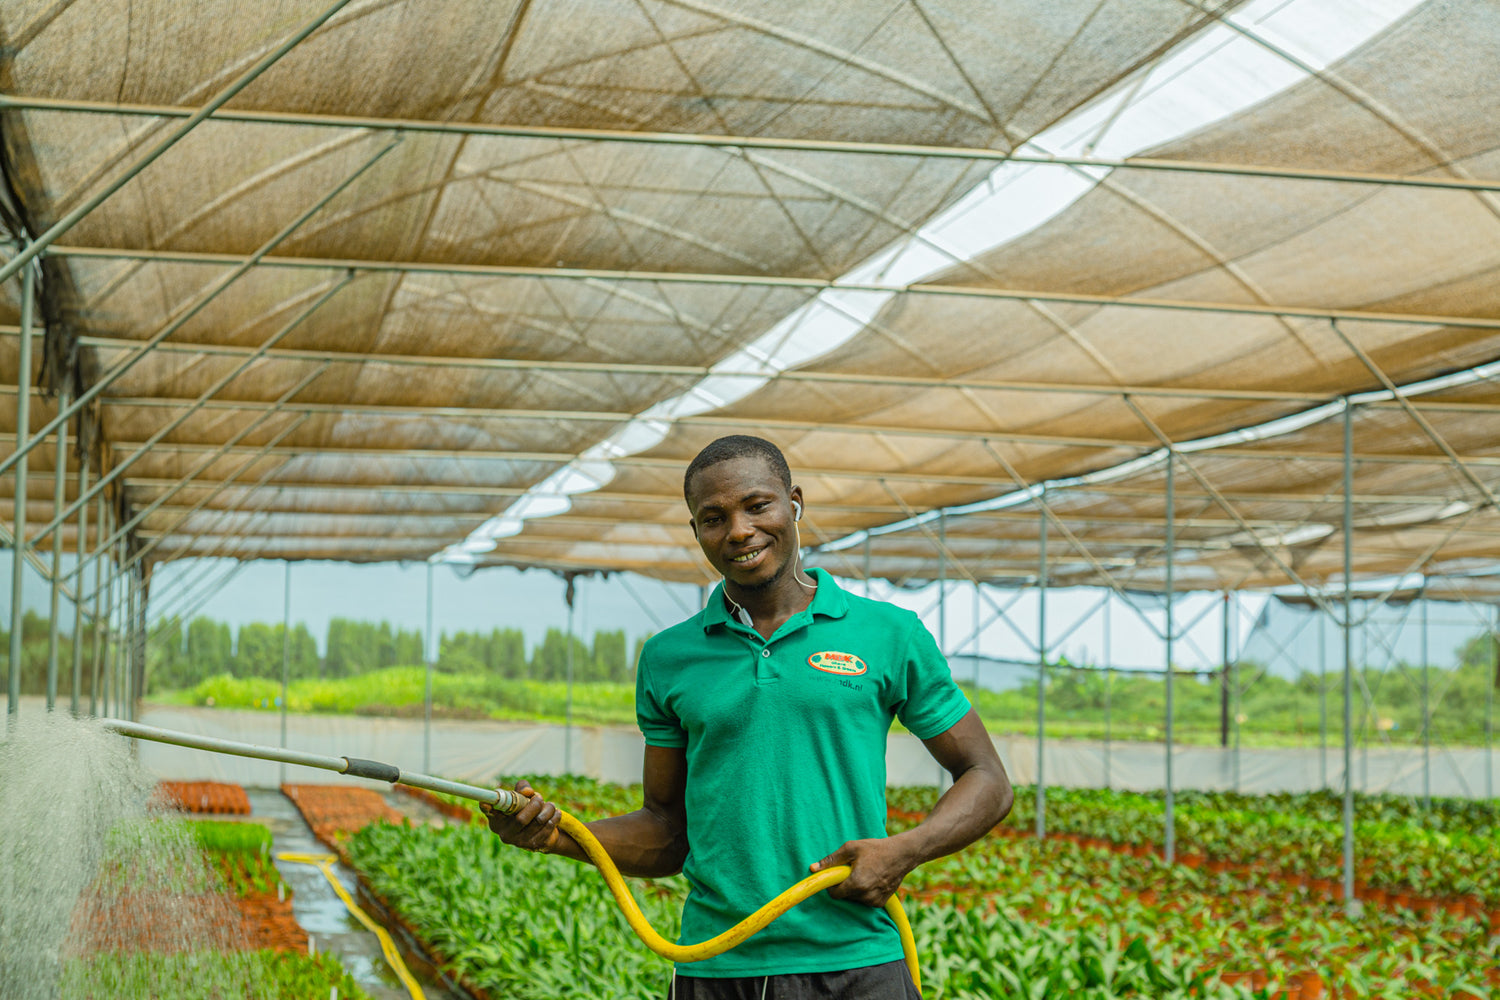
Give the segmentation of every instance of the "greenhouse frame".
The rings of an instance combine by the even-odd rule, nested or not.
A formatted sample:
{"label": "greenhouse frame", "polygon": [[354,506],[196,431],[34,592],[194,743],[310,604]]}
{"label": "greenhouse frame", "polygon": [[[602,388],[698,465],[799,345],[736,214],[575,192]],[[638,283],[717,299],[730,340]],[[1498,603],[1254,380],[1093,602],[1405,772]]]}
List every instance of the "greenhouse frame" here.
{"label": "greenhouse frame", "polygon": [[[1101,608],[1132,609],[1161,640],[1164,680],[1165,859],[1174,860],[1174,684],[1187,682],[1177,647],[1192,627],[1223,632],[1204,677],[1222,687],[1224,745],[1233,742],[1239,595],[1259,594],[1317,623],[1344,714],[1322,723],[1321,785],[1345,792],[1343,898],[1353,904],[1356,705],[1375,701],[1356,671],[1363,626],[1382,609],[1445,605],[1491,634],[1500,624],[1500,9],[1482,0],[1009,0],[973,9],[927,1],[788,6],[763,0],[506,0],[281,0],[0,2],[6,74],[0,86],[0,396],[0,535],[13,554],[8,690],[11,722],[20,709],[21,582],[27,566],[50,580],[52,609],[76,607],[70,664],[51,633],[47,706],[71,674],[71,710],[130,718],[144,685],[149,615],[189,618],[235,571],[152,588],[152,569],[175,560],[421,562],[434,566],[541,568],[569,576],[626,571],[699,586],[715,583],[680,506],[685,464],[716,436],[756,433],[780,444],[808,498],[804,558],[844,579],[911,587],[967,588],[979,618],[1026,637],[1040,677],[1059,669],[1048,592],[1091,587]],[[1488,688],[1469,792],[1492,799],[1496,676]],[[1037,684],[1036,833],[1046,832],[1046,684]],[[1434,751],[1423,664],[1421,781],[1430,797]],[[951,654],[978,642],[939,621],[934,630]]]}

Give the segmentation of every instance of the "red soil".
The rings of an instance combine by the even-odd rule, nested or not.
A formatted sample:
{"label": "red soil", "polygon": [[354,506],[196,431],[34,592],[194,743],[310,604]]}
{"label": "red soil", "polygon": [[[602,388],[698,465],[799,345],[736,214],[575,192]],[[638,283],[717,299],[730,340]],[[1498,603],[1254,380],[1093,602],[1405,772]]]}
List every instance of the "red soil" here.
{"label": "red soil", "polygon": [[240,785],[205,781],[162,781],[158,783],[156,797],[165,804],[184,812],[212,814],[250,815],[251,807],[245,790]]}
{"label": "red soil", "polygon": [[380,794],[370,789],[337,785],[300,785],[286,784],[280,788],[298,808],[316,836],[347,862],[343,842],[352,833],[382,818],[394,824],[401,824],[406,818],[387,804]]}

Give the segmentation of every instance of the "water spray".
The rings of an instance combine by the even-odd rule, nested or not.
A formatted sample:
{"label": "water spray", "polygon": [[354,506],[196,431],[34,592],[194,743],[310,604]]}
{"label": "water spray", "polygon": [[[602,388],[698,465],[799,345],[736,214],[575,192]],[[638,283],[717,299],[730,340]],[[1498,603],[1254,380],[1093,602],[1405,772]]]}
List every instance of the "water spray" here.
{"label": "water spray", "polygon": [[[852,871],[848,865],[826,868],[796,883],[735,925],[708,941],[682,946],[663,938],[645,918],[619,871],[597,838],[577,818],[560,810],[558,828],[573,837],[590,860],[599,869],[629,925],[646,946],[655,953],[675,963],[689,963],[712,958],[735,947],[809,897],[844,881]],[[319,755],[295,750],[238,742],[149,726],[123,720],[107,719],[102,722],[106,729],[129,737],[213,752],[307,766],[351,776],[407,785],[471,800],[510,815],[520,810],[528,797],[511,790],[479,787],[402,769],[392,764],[355,757]],[[921,987],[914,937],[900,900],[893,894],[884,905],[899,931],[907,967],[919,994]]]}

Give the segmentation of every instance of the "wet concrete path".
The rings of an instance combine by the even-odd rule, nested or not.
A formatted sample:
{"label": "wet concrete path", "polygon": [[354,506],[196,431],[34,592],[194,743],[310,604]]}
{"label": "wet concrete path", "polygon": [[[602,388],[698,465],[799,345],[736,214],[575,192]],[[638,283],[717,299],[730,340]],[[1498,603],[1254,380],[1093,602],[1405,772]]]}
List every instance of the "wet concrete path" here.
{"label": "wet concrete path", "polygon": [[[408,1000],[409,994],[385,961],[378,939],[351,915],[318,866],[277,860],[276,868],[293,893],[293,914],[309,936],[310,946],[318,952],[334,951],[350,974],[373,1000]],[[273,834],[273,853],[288,852],[328,855],[329,849],[315,838],[293,803],[278,790],[246,788],[254,818],[266,824]],[[411,954],[397,929],[389,928],[411,971],[430,1000],[467,1000],[466,994],[449,988],[433,976],[421,956]],[[336,862],[332,869],[346,890],[358,900],[358,882],[352,870]],[[392,805],[411,813],[411,799],[398,800],[393,797]]]}

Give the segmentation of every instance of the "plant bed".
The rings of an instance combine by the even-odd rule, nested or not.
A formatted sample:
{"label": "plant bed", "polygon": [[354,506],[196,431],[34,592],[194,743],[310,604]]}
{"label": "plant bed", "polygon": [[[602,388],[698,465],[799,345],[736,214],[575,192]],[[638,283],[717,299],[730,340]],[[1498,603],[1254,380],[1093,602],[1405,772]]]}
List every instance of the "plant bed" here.
{"label": "plant bed", "polygon": [[165,954],[149,952],[100,953],[69,961],[64,968],[59,993],[60,1000],[96,1000],[100,997],[147,998],[154,1000],[201,1000],[208,996],[228,999],[251,983],[256,1000],[304,1000],[330,997],[335,989],[340,1000],[369,1000],[365,993],[332,955],[293,954],[271,950],[236,952],[200,951]]}
{"label": "plant bed", "polygon": [[69,1000],[102,996],[147,997],[169,1000],[249,994],[268,1000],[329,996],[332,989],[347,1000],[366,997],[333,955],[308,956],[307,936],[292,914],[291,897],[270,860],[271,834],[255,822],[153,820],[144,827],[172,823],[170,836],[141,834],[142,827],[120,840],[135,851],[112,856],[76,906],[58,996]]}
{"label": "plant bed", "polygon": [[206,781],[164,781],[157,783],[156,800],[180,811],[190,813],[249,816],[251,809],[246,791],[240,785]]}
{"label": "plant bed", "polygon": [[[524,852],[505,845],[483,826],[403,827],[375,823],[348,839],[350,862],[377,896],[439,961],[444,971],[477,997],[511,1000],[661,996],[670,977],[670,965],[645,949],[630,930],[596,870],[567,860]],[[633,883],[645,914],[664,935],[674,938],[685,885],[679,878]]]}
{"label": "plant bed", "polygon": [[298,809],[316,837],[347,862],[344,845],[349,836],[371,823],[383,820],[389,823],[403,824],[406,817],[389,806],[380,794],[370,789],[345,785],[283,784],[280,789]]}
{"label": "plant bed", "polygon": [[[1398,996],[1487,996],[1499,985],[1500,945],[1476,896],[1456,908],[1406,906],[1397,892],[1353,919],[1306,874],[1284,871],[1263,857],[1231,861],[1206,846],[1187,852],[1198,865],[1166,865],[1153,845],[1126,842],[1120,830],[1054,828],[1057,834],[1039,842],[1021,823],[1006,823],[973,847],[914,871],[906,883],[929,995],[947,1000],[1013,995],[1102,997],[1300,998]],[[364,884],[454,977],[478,997],[657,997],[668,973],[633,937],[592,868],[508,849],[476,822],[439,829],[369,825],[343,841]],[[639,805],[639,786],[611,786],[578,778],[532,778],[543,795],[581,818],[618,813]],[[917,823],[936,795],[926,788],[922,800],[893,789],[888,817],[892,832]],[[683,889],[672,880],[633,882],[638,898],[668,902],[661,929],[670,935]],[[624,972],[616,966],[628,952],[647,964],[644,972]],[[616,970],[598,980],[573,974],[579,967]]]}

